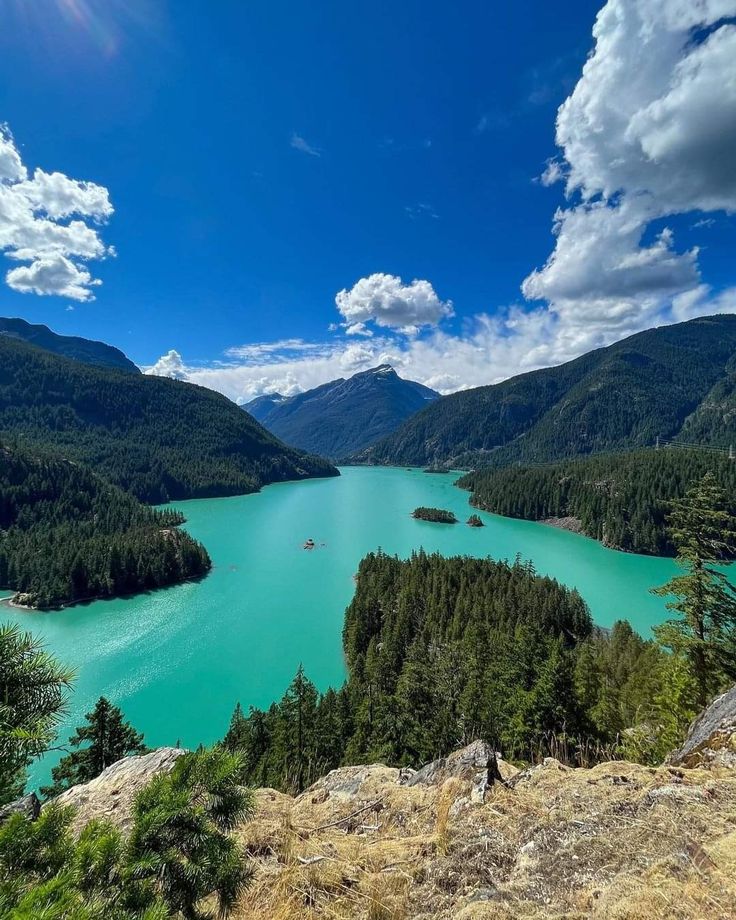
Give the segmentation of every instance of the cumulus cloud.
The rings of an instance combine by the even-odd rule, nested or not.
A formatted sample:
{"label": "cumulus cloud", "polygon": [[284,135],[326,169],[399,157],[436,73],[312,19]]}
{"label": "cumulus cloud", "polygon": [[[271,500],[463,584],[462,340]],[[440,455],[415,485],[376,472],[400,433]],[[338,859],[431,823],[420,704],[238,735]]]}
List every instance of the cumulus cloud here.
{"label": "cumulus cloud", "polygon": [[157,376],[169,377],[174,379],[185,380],[190,379],[190,372],[185,365],[181,354],[172,348],[165,355],[161,356],[154,365],[146,369],[146,373]]}
{"label": "cumulus cloud", "polygon": [[71,179],[59,172],[49,173],[37,168],[30,177],[8,128],[0,125],[0,252],[13,261],[27,263],[11,269],[6,273],[6,283],[13,289],[22,293],[62,296],[79,301],[93,300],[93,289],[101,283],[91,275],[84,263],[114,254],[114,250],[102,241],[98,227],[114,213],[107,189],[94,183]]}
{"label": "cumulus cloud", "polygon": [[350,290],[344,289],[338,292],[335,302],[348,330],[365,334],[365,323],[372,322],[378,326],[411,334],[423,327],[435,325],[443,319],[453,316],[452,301],[441,301],[429,280],[415,280],[405,285],[400,277],[383,273],[375,273],[359,280]]}
{"label": "cumulus cloud", "polygon": [[[243,402],[264,392],[291,394],[381,363],[391,363],[399,373],[445,392],[496,382],[513,374],[559,363],[648,327],[718,312],[736,312],[736,287],[715,291],[702,276],[697,247],[679,248],[667,219],[692,212],[694,230],[708,227],[714,212],[736,213],[736,24],[736,0],[608,0],[598,15],[593,32],[594,48],[574,89],[557,114],[556,137],[561,154],[547,162],[541,181],[545,185],[564,184],[565,202],[553,217],[554,248],[544,265],[530,273],[521,286],[528,303],[473,317],[456,333],[441,322],[454,314],[451,301],[441,301],[428,280],[405,283],[396,276],[375,273],[336,295],[336,305],[343,321],[331,331],[341,333],[326,343],[263,344],[229,355],[231,366],[184,367],[185,377]],[[0,169],[17,170],[18,163],[0,160]]]}
{"label": "cumulus cloud", "polygon": [[[678,251],[672,232],[665,227],[651,242],[644,242],[651,222],[691,211],[736,210],[736,72],[736,27],[723,18],[736,15],[736,0],[610,0],[599,13],[593,32],[595,47],[575,88],[558,112],[556,138],[563,156],[549,161],[540,181],[546,185],[563,180],[569,205],[557,211],[554,221],[555,247],[544,266],[530,273],[521,286],[526,299],[547,301],[563,353],[570,342],[577,342],[579,348],[594,347],[653,324],[678,318],[675,299],[703,289],[697,249]],[[713,308],[700,294],[694,300],[707,312]]]}

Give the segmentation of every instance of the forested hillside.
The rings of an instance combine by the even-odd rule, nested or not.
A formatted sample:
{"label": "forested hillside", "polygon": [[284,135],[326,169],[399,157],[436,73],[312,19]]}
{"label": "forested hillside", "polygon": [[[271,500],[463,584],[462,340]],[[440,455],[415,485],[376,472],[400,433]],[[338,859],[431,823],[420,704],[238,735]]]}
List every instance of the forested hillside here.
{"label": "forested hillside", "polygon": [[46,608],[90,598],[118,595],[167,585],[204,574],[211,566],[206,550],[189,535],[175,528],[185,520],[179,512],[154,510],[141,504],[137,499],[101,479],[83,465],[45,456],[36,456],[0,445],[0,587],[17,591],[25,605]]}
{"label": "forested hillside", "polygon": [[396,429],[405,420],[438,398],[439,394],[421,384],[401,378],[390,365],[382,365],[346,379],[340,378],[303,393],[289,397],[263,396],[244,406],[270,431],[289,444],[334,459],[341,459],[363,448]]}
{"label": "forested hillside", "polygon": [[694,480],[699,480],[709,471],[713,472],[718,482],[734,500],[733,513],[736,514],[736,462],[714,452],[666,448],[590,457],[541,466],[516,466],[475,471],[459,480],[458,485],[472,491],[471,504],[482,509],[507,516],[535,520],[570,517],[577,520],[581,532],[610,546],[632,552],[674,556],[675,548],[666,527],[666,516],[675,500],[680,499]]}
{"label": "forested hillside", "polygon": [[89,464],[95,471],[145,502],[156,503],[172,499],[239,494],[255,491],[268,482],[337,475],[337,470],[325,461],[285,446],[237,406],[218,393],[180,381],[90,366],[49,353],[12,338],[0,336],[0,438],[38,452],[53,451],[67,458]]}
{"label": "forested hillside", "polygon": [[80,337],[59,335],[43,324],[31,324],[19,318],[0,318],[0,335],[21,340],[63,357],[67,357],[86,364],[123,370],[135,374],[140,374],[141,370],[118,349],[105,343]]}
{"label": "forested hillside", "polygon": [[301,670],[281,701],[266,711],[236,709],[225,744],[245,753],[249,782],[291,790],[303,788],[324,772],[343,763],[422,764],[478,737],[493,739],[509,758],[532,759],[552,751],[562,734],[582,763],[600,745],[611,744],[622,729],[645,717],[654,704],[654,684],[665,657],[653,643],[643,641],[623,622],[609,636],[594,631],[587,607],[577,593],[536,574],[530,564],[416,554],[404,562],[379,552],[363,558],[357,575],[355,597],[346,612],[343,639],[350,678],[343,687],[320,696]]}
{"label": "forested hillside", "polygon": [[593,453],[653,446],[656,437],[684,436],[713,445],[727,446],[736,436],[736,315],[719,315],[646,331],[565,364],[515,377],[496,385],[463,391],[444,397],[408,420],[396,432],[356,456],[357,461],[403,465],[503,466],[516,461],[543,462]]}

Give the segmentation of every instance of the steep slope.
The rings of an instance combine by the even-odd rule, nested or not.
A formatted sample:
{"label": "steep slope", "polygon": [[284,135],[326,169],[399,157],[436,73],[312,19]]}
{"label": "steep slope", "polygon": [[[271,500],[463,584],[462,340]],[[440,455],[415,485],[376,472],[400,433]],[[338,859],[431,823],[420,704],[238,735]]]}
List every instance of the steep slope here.
{"label": "steep slope", "polygon": [[258,421],[263,423],[265,418],[278,406],[289,398],[275,392],[274,394],[265,394],[256,398],[242,407]]}
{"label": "steep slope", "polygon": [[31,324],[19,318],[0,318],[0,336],[6,336],[24,341],[57,355],[95,366],[113,368],[140,375],[141,370],[118,349],[104,343],[79,337],[59,335],[50,330],[47,326],[39,324]]}
{"label": "steep slope", "polygon": [[288,444],[334,459],[342,458],[356,452],[393,431],[405,420],[438,398],[436,392],[418,383],[402,379],[389,365],[382,365],[346,379],[339,379],[289,398],[275,396],[261,397],[245,407],[267,428]]}
{"label": "steep slope", "polygon": [[212,391],[180,381],[85,365],[0,335],[0,438],[10,444],[20,440],[27,449],[55,453],[89,464],[94,470],[144,501],[153,502],[197,497],[239,494],[255,491],[270,482],[336,475],[337,471],[327,462],[286,446],[227,398]]}
{"label": "steep slope", "polygon": [[727,444],[734,428],[734,364],[736,353],[736,315],[719,315],[645,331],[565,364],[515,377],[496,385],[467,390],[444,397],[404,423],[396,432],[355,456],[358,461],[404,465],[504,465],[518,461],[548,461],[582,454],[650,446],[657,436],[673,437],[681,433],[708,443]]}
{"label": "steep slope", "polygon": [[486,511],[526,520],[543,520],[581,532],[611,547],[637,553],[674,556],[675,548],[665,524],[672,501],[681,498],[692,482],[711,472],[734,503],[733,511],[736,515],[736,462],[713,451],[673,449],[651,449],[578,458],[545,465],[490,467],[472,472],[458,480],[458,486],[472,491],[471,504]]}

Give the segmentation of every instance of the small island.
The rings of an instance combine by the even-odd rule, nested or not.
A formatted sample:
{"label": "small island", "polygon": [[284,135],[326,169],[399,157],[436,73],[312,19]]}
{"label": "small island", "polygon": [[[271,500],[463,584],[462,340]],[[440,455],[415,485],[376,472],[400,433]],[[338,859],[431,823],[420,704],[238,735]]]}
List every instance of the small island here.
{"label": "small island", "polygon": [[481,518],[476,514],[472,514],[467,521],[467,523],[469,526],[477,528],[485,526]]}
{"label": "small island", "polygon": [[424,473],[437,474],[445,474],[449,473],[449,469],[441,467],[429,467],[424,469]]}
{"label": "small island", "polygon": [[415,519],[438,523],[452,524],[457,523],[457,517],[450,511],[442,509],[425,507],[418,507],[413,511],[412,515]]}

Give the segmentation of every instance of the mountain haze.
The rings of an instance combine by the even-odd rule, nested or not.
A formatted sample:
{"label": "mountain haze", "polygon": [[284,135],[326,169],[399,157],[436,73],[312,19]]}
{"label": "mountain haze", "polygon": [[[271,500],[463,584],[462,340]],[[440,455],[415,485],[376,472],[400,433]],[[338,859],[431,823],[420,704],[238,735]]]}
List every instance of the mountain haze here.
{"label": "mountain haze", "polygon": [[289,398],[276,394],[260,397],[243,407],[269,430],[287,443],[322,456],[339,459],[361,450],[396,429],[403,421],[439,398],[439,394],[424,385],[401,378],[390,365],[384,364],[346,379],[341,378]]}
{"label": "mountain haze", "polygon": [[404,465],[442,464],[463,466],[504,465],[518,461],[542,462],[598,452],[652,446],[657,437],[676,437],[724,447],[736,441],[736,315],[718,315],[648,330],[559,366],[527,373],[496,384],[467,390],[443,397],[401,425],[395,432],[352,458],[362,462]]}
{"label": "mountain haze", "polygon": [[29,323],[19,318],[0,318],[0,335],[21,340],[63,357],[69,358],[90,365],[127,371],[134,374],[140,374],[141,370],[118,349],[105,343],[74,336],[66,336],[55,333],[45,325]]}
{"label": "mountain haze", "polygon": [[219,393],[185,382],[87,365],[52,353],[7,336],[0,336],[0,439],[11,445],[16,442],[38,453],[55,454],[91,465],[99,474],[144,501],[155,503],[175,499],[242,494],[255,491],[270,482],[336,475],[336,469],[327,462],[284,445],[235,404]]}

